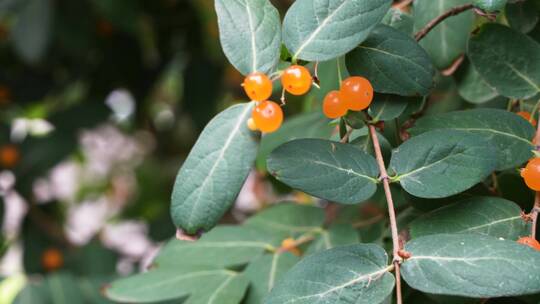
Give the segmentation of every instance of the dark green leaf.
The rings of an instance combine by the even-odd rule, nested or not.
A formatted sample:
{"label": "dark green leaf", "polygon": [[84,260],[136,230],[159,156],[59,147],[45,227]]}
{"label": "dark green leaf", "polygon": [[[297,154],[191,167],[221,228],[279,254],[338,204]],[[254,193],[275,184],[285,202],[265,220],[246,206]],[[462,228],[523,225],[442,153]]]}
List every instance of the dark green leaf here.
{"label": "dark green leaf", "polygon": [[390,7],[392,1],[385,0],[296,0],[285,15],[283,26],[283,41],[292,54],[294,59],[300,59],[308,61],[323,61],[333,59],[350,51],[365,39],[373,28],[380,22]]}
{"label": "dark green leaf", "polygon": [[359,203],[369,198],[376,191],[378,180],[377,181],[378,172],[377,165],[374,158],[351,145],[316,139],[303,139],[292,141],[281,146],[272,152],[268,160],[269,171],[279,180],[292,187],[321,198],[345,204],[352,204]]}
{"label": "dark green leaf", "polygon": [[269,255],[265,255],[258,258],[248,265],[245,271],[245,276],[250,282],[250,286],[246,298],[246,304],[258,304],[263,303],[263,298],[270,292],[277,282],[282,278],[284,274],[298,262],[300,258],[286,252],[281,254],[277,253]]}
{"label": "dark green leaf", "polygon": [[305,254],[307,255],[340,246],[356,244],[360,242],[358,233],[351,225],[343,224],[334,224],[326,230],[322,230],[318,236],[308,248]]}
{"label": "dark green leaf", "polygon": [[426,236],[413,240],[405,245],[405,250],[411,253],[412,257],[406,260],[402,265],[402,276],[411,287],[427,293],[453,295],[480,298],[485,298],[529,294],[540,292],[540,252],[529,247],[518,243],[480,235],[444,234]]}
{"label": "dark green leaf", "polygon": [[474,0],[473,3],[475,6],[487,12],[492,12],[501,11],[505,6],[507,2],[507,0]]}
{"label": "dark green leaf", "polygon": [[11,35],[13,39],[13,44],[18,55],[27,63],[34,64],[38,62],[45,54],[50,39],[53,15],[53,6],[50,0],[26,0],[17,17],[17,20],[12,30]]}
{"label": "dark green leaf", "polygon": [[234,66],[244,75],[257,71],[265,73],[271,73],[279,62],[281,43],[281,37],[280,18],[277,9],[267,0],[242,0],[236,1],[216,0],[215,5],[218,18],[221,45],[225,54],[230,62]]}
{"label": "dark green leaf", "polygon": [[328,119],[324,117],[320,111],[300,114],[295,116],[289,117],[278,131],[266,135],[262,138],[257,158],[257,168],[262,169],[266,167],[266,160],[269,154],[276,148],[282,144],[294,139],[309,138],[317,138],[326,139],[330,137],[334,129],[334,126],[330,125]]}
{"label": "dark green leaf", "polygon": [[118,280],[112,283],[105,291],[106,296],[114,301],[134,303],[144,303],[180,299],[189,297],[188,303],[193,304],[207,304],[211,303],[236,304],[240,302],[244,295],[248,285],[248,283],[244,276],[232,271],[208,268],[190,269],[183,269],[167,268],[165,269],[159,269]]}
{"label": "dark green leaf", "polygon": [[263,211],[248,219],[245,223],[245,225],[275,235],[282,238],[290,237],[302,234],[319,231],[320,230],[325,218],[324,211],[320,208],[311,206],[299,205],[291,203],[282,203]]}
{"label": "dark green leaf", "polygon": [[386,121],[394,119],[400,116],[404,112],[408,105],[414,98],[410,98],[397,95],[385,94],[375,94],[374,100],[370,106],[368,112],[372,119],[372,120],[376,122],[381,121]]}
{"label": "dark green leaf", "polygon": [[413,221],[410,225],[410,233],[413,238],[434,234],[445,233],[453,233],[480,234],[507,239],[516,240],[520,237],[529,234],[528,226],[522,218],[520,214],[521,208],[512,202],[504,199],[493,197],[475,197],[450,205],[446,206],[423,215]]}
{"label": "dark green leaf", "polygon": [[394,276],[389,272],[390,268],[387,264],[388,258],[385,251],[376,245],[369,244],[367,245],[354,245],[338,247],[312,255],[304,259],[289,271],[265,300],[264,304],[278,304],[293,303],[302,304],[325,303],[339,304],[343,303],[372,304],[382,303],[392,291],[394,286]]}
{"label": "dark green leaf", "polygon": [[362,75],[369,79],[373,84],[375,91],[382,93],[388,93],[409,96],[428,95],[434,84],[434,80],[435,70],[427,53],[419,46],[415,40],[408,35],[398,30],[386,25],[379,25],[372,32],[364,42],[346,56],[347,70],[353,75]]}
{"label": "dark green leaf", "polygon": [[497,168],[499,170],[514,168],[531,158],[533,146],[531,141],[534,135],[535,131],[531,124],[515,114],[501,110],[487,108],[464,111],[458,111],[432,116],[427,116],[417,121],[414,128],[409,131],[413,134],[419,134],[436,129],[446,129],[464,131],[469,133],[478,135],[487,140],[496,148],[498,154],[499,164]]}
{"label": "dark green leaf", "polygon": [[225,267],[244,265],[267,250],[273,249],[273,236],[258,231],[254,229],[235,226],[219,226],[195,242],[180,241],[175,239],[169,241],[161,251],[155,261],[157,267],[166,268],[172,265],[184,265],[189,264]]}
{"label": "dark green leaf", "polygon": [[213,228],[221,217],[234,201],[246,178],[256,157],[257,149],[257,144],[254,133],[247,128],[247,120],[251,115],[252,103],[233,106],[216,116],[206,127],[184,163],[177,176],[172,196],[171,214],[175,225],[189,234],[194,234],[202,230],[207,231]]}
{"label": "dark green leaf", "polygon": [[382,23],[388,25],[401,31],[405,33],[410,36],[413,34],[413,29],[414,23],[413,19],[411,15],[399,9],[391,8],[387,13],[383,19]]}
{"label": "dark green leaf", "polygon": [[450,196],[468,189],[488,176],[498,166],[497,154],[495,148],[481,136],[463,131],[449,130],[434,130],[411,138],[394,151],[389,168],[398,175],[395,180],[400,182],[401,186],[409,193],[416,196],[426,198],[438,198]]}
{"label": "dark green leaf", "polygon": [[[469,32],[472,28],[474,19],[473,12],[469,11],[447,19],[436,26],[420,43],[430,55],[436,67],[440,69],[444,69],[451,65],[461,54],[465,52]],[[414,30],[416,32],[423,28],[433,19],[441,15],[451,8],[470,3],[470,0],[415,0],[413,8],[414,12]]]}
{"label": "dark green leaf", "polygon": [[482,26],[479,32],[471,37],[469,41],[467,54],[477,71],[486,82],[498,92],[502,95],[511,98],[522,99],[532,97],[540,92],[540,45],[529,37],[517,31],[505,26],[499,24],[489,23]]}
{"label": "dark green leaf", "polygon": [[506,18],[511,27],[523,33],[528,33],[533,30],[538,23],[540,17],[537,9],[533,1],[522,1],[515,3],[509,3],[506,7]]}
{"label": "dark green leaf", "polygon": [[466,68],[463,76],[460,80],[458,84],[458,90],[461,97],[468,101],[472,103],[479,104],[485,103],[491,100],[499,95],[493,88],[489,86],[476,70],[472,64],[468,64]]}

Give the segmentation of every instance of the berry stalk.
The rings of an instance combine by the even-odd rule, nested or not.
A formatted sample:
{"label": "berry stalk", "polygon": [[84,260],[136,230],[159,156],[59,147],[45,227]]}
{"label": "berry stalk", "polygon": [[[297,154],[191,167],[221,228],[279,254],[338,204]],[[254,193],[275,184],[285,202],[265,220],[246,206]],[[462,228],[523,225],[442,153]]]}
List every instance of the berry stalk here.
{"label": "berry stalk", "polygon": [[380,178],[383,183],[388,209],[390,224],[393,246],[393,263],[395,268],[396,290],[397,304],[402,304],[401,284],[400,269],[400,264],[402,260],[399,254],[400,248],[397,224],[395,209],[390,187],[389,178],[386,169],[375,127],[374,125],[370,124],[368,125],[375,152],[376,158],[380,172]]}

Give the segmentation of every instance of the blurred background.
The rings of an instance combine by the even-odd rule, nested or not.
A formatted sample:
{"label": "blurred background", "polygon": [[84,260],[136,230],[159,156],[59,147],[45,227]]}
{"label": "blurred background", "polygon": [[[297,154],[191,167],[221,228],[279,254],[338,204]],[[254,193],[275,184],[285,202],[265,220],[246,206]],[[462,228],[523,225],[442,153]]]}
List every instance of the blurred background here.
{"label": "blurred background", "polygon": [[[109,303],[100,295],[100,288],[116,277],[136,272],[147,267],[161,245],[176,233],[169,216],[170,195],[176,174],[206,123],[217,113],[236,102],[246,101],[240,84],[244,79],[226,60],[221,50],[213,0],[0,0],[0,303],[58,303],[50,294],[59,288],[71,303]],[[288,138],[301,136],[329,138],[337,129],[321,116],[320,102],[327,92],[338,87],[336,61],[320,63],[318,70],[321,87],[302,97],[287,97],[286,122],[281,131],[263,138],[255,170],[250,175],[233,208],[222,221],[234,223],[276,201],[291,200],[301,203],[314,203],[313,198],[290,190],[265,175],[265,157],[272,149]],[[437,88],[431,98],[428,113],[444,112],[462,108],[482,106],[506,108],[509,100],[498,97],[481,104],[467,103],[459,94],[454,76],[439,76]],[[529,209],[533,194],[526,190],[517,172],[506,172],[509,187],[501,187],[502,195]],[[411,102],[401,120],[385,127],[383,144],[386,158],[400,140],[396,127],[421,107],[424,101]],[[380,193],[369,202],[351,212],[351,216],[384,218],[384,195]],[[368,227],[359,227],[363,241],[388,240],[384,221]],[[438,207],[406,196],[396,187],[397,208],[414,207],[413,212]],[[293,0],[276,0],[272,3],[284,13]],[[276,84],[274,100],[279,100],[280,89]],[[488,192],[487,187],[480,187],[480,192]]]}
{"label": "blurred background", "polygon": [[[25,284],[47,285],[56,284],[72,292],[70,303],[98,303],[107,302],[99,295],[99,287],[119,275],[125,275],[145,267],[162,243],[176,233],[169,216],[169,200],[176,173],[204,126],[215,114],[244,97],[240,85],[244,78],[226,62],[220,46],[213,0],[0,0],[0,217],[2,230],[0,245],[0,303],[10,303]],[[271,191],[254,172],[239,200],[241,204],[224,221],[234,222],[261,207]],[[45,303],[38,288],[15,300],[21,303]],[[286,8],[290,1],[275,1],[277,7]],[[303,107],[301,103],[287,110],[299,112]]]}

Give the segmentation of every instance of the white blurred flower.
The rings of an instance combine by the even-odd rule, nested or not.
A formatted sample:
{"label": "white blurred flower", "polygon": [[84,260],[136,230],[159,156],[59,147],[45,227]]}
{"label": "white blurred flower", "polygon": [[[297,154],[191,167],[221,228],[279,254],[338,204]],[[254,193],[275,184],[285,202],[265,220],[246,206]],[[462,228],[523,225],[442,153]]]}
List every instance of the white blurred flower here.
{"label": "white blurred flower", "polygon": [[0,172],[0,196],[6,194],[8,191],[12,189],[15,183],[16,179],[15,175],[10,171],[6,170]]}
{"label": "white blurred flower", "polygon": [[39,178],[34,181],[33,186],[33,194],[36,201],[36,202],[40,204],[52,201],[54,198],[53,192],[49,182],[46,178]]}
{"label": "white blurred flower", "polygon": [[4,202],[4,216],[2,229],[4,235],[8,240],[13,239],[18,235],[22,222],[28,210],[28,205],[26,201],[15,191],[9,191],[3,196]]}
{"label": "white blurred flower", "polygon": [[135,102],[134,98],[130,92],[125,89],[116,89],[109,94],[105,101],[106,105],[110,107],[114,114],[116,121],[121,122],[127,120],[131,116],[132,116],[135,110]]}
{"label": "white blurred flower", "polygon": [[238,196],[234,207],[235,211],[238,211],[244,213],[252,213],[262,208],[266,202],[271,202],[275,200],[275,195],[272,190],[272,188],[265,179],[261,178],[261,177],[257,172],[253,170],[248,176]]}
{"label": "white blurred flower", "polygon": [[116,272],[122,276],[127,276],[133,273],[135,269],[135,265],[133,265],[137,262],[130,258],[128,258],[124,257],[119,259],[116,265]]}
{"label": "white blurred flower", "polygon": [[23,273],[24,269],[23,268],[23,250],[21,244],[17,242],[11,245],[7,251],[1,259],[0,264],[0,276],[4,277],[8,277],[16,274]]}
{"label": "white blurred flower", "polygon": [[38,202],[47,202],[53,200],[57,200],[69,202],[73,202],[80,187],[81,182],[81,172],[82,170],[81,165],[74,161],[64,161],[53,168],[50,172],[48,178],[41,178],[36,180],[33,185],[33,192],[35,197]]}
{"label": "white blurred flower", "polygon": [[53,193],[56,198],[60,200],[66,200],[70,201],[74,199],[79,189],[80,183],[81,168],[79,164],[73,161],[68,161],[61,163],[54,168],[53,169],[50,174],[50,182],[52,187]]}
{"label": "white blurred flower", "polygon": [[102,197],[94,201],[86,201],[79,204],[70,206],[65,227],[66,236],[71,243],[78,245],[85,245],[98,233],[105,224],[106,221],[116,213],[112,210],[110,210],[109,201],[104,197]]}
{"label": "white blurred flower", "polygon": [[125,256],[139,260],[145,256],[148,252],[152,250],[155,246],[148,237],[148,229],[146,223],[135,221],[127,221],[113,224],[109,224],[105,226],[101,235],[101,240],[105,246],[116,251]]}
{"label": "white blurred flower", "polygon": [[146,152],[145,148],[134,138],[123,134],[116,128],[111,126],[105,125],[94,130],[83,132],[80,139],[84,156],[86,160],[86,167],[91,173],[95,173],[97,178],[103,178],[108,175],[115,165],[124,165],[129,164],[130,167],[136,167],[142,160],[142,158]]}
{"label": "white blurred flower", "polygon": [[37,136],[43,136],[49,133],[54,130],[54,126],[49,122],[43,119],[36,118],[38,119],[17,118],[12,122],[11,133],[11,137],[12,141],[16,142],[20,142],[24,140],[28,135]]}

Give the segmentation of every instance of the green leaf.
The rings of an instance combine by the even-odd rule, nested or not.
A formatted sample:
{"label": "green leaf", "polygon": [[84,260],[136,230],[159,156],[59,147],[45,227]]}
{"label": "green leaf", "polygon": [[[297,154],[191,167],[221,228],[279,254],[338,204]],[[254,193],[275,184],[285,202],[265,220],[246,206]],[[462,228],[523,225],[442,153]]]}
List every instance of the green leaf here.
{"label": "green leaf", "polygon": [[507,2],[507,0],[474,0],[473,3],[475,6],[487,12],[494,12],[503,10]]}
{"label": "green leaf", "polygon": [[329,120],[323,116],[323,114],[319,111],[300,114],[287,118],[287,119],[278,131],[266,135],[262,138],[257,158],[257,168],[262,169],[266,169],[266,160],[268,156],[274,149],[283,144],[294,139],[309,138],[316,138],[325,139],[329,138],[335,128],[329,124]]}
{"label": "green leaf", "polygon": [[476,70],[472,64],[469,64],[465,69],[462,77],[459,82],[457,87],[459,93],[461,97],[470,102],[476,104],[480,104],[485,103],[493,99],[499,95],[496,90],[489,86]]}
{"label": "green leaf", "polygon": [[155,261],[156,267],[168,267],[172,265],[184,265],[188,264],[203,265],[209,265],[221,267],[227,267],[244,265],[266,251],[273,249],[273,244],[274,237],[266,233],[261,232],[251,228],[247,228],[236,226],[218,226],[199,240],[195,242],[180,241],[175,239],[168,242],[160,252]]}
{"label": "green leaf", "polygon": [[218,221],[234,201],[242,186],[248,174],[255,159],[257,151],[257,144],[255,136],[247,127],[247,120],[251,115],[252,103],[235,105],[231,107],[218,115],[206,126],[179,172],[174,187],[172,196],[171,213],[175,225],[189,234],[195,234],[201,230],[208,231],[214,227]]}
{"label": "green leaf", "polygon": [[245,271],[245,276],[250,282],[250,286],[246,298],[246,304],[258,304],[263,303],[263,299],[272,289],[275,285],[283,276],[291,268],[301,259],[287,252],[281,254],[277,253],[269,255],[265,255],[258,258],[248,265]]}
{"label": "green leaf", "polygon": [[[461,54],[465,52],[467,40],[474,21],[473,13],[469,11],[447,19],[436,26],[420,43],[431,57],[435,66],[440,69],[444,69],[451,65]],[[470,0],[415,0],[413,8],[414,12],[414,30],[416,32],[423,28],[433,19],[441,15],[451,8],[470,3]]]}
{"label": "green leaf", "polygon": [[497,150],[499,162],[497,170],[503,170],[517,167],[532,157],[532,149],[534,148],[531,141],[534,136],[535,131],[531,124],[515,114],[501,110],[484,108],[464,111],[458,111],[432,116],[427,116],[418,120],[410,132],[416,135],[436,129],[446,129],[464,131],[469,133],[478,135],[489,141]]}
{"label": "green leaf", "polygon": [[388,93],[406,96],[428,95],[434,85],[434,80],[435,70],[427,53],[418,44],[412,37],[398,30],[386,25],[379,25],[372,32],[365,41],[346,56],[347,69],[351,75],[363,75],[371,81],[374,87],[375,91],[382,93]]}
{"label": "green leaf", "polygon": [[14,302],[16,304],[37,303],[50,304],[81,304],[86,303],[74,277],[67,273],[61,272],[53,274],[47,276],[44,281],[37,283],[29,283],[21,293],[17,297]]}
{"label": "green leaf", "polygon": [[521,208],[513,202],[501,198],[493,197],[474,197],[446,206],[425,214],[419,217],[410,224],[410,232],[412,239],[426,235],[445,233],[449,233],[482,234],[505,239],[516,240],[520,237],[528,234],[528,226],[522,218],[520,214]]}
{"label": "green leaf", "polygon": [[372,119],[372,120],[376,122],[381,121],[386,121],[394,119],[400,116],[404,112],[408,105],[414,98],[411,98],[397,95],[385,94],[375,94],[374,100],[370,106],[368,112]]}
{"label": "green leaf", "polygon": [[388,25],[401,31],[405,33],[410,36],[412,36],[413,32],[414,21],[411,15],[399,9],[391,8],[387,13],[383,19],[382,23]]}
{"label": "green leaf", "polygon": [[537,9],[533,1],[522,1],[515,3],[509,3],[506,7],[506,18],[510,26],[515,29],[523,33],[528,33],[532,31],[538,23],[540,17]]}
{"label": "green leaf", "polygon": [[50,40],[53,14],[53,6],[50,0],[29,0],[24,2],[18,15],[14,26],[11,33],[15,50],[22,60],[29,64],[36,64],[45,54]]}
{"label": "green leaf", "polygon": [[353,204],[362,202],[369,198],[376,191],[377,185],[378,168],[374,158],[351,145],[316,139],[303,139],[292,141],[281,146],[272,152],[267,163],[269,170],[277,179],[292,187],[321,198],[340,203]]}
{"label": "green leaf", "polygon": [[529,247],[518,243],[481,235],[445,234],[440,234],[417,238],[406,244],[405,250],[411,253],[412,257],[406,260],[402,265],[402,275],[405,280],[412,288],[429,293],[484,298],[540,293],[540,252]]}
{"label": "green leaf", "polygon": [[307,255],[326,250],[339,246],[356,244],[360,242],[359,235],[357,231],[350,225],[344,224],[334,224],[326,230],[322,230],[317,238],[312,242],[308,248],[305,253]]}
{"label": "green leaf", "polygon": [[449,130],[434,130],[411,138],[398,148],[394,150],[390,164],[390,169],[398,175],[394,180],[399,181],[404,190],[413,195],[424,198],[439,198],[453,195],[468,189],[488,176],[498,165],[496,150],[490,143],[481,136],[463,131]]}
{"label": "green leaf", "polygon": [[168,268],[166,269],[158,269],[115,281],[105,290],[106,296],[112,300],[120,302],[139,303],[155,302],[186,298],[190,298],[184,303],[195,304],[206,304],[211,303],[236,304],[240,302],[244,295],[248,285],[248,283],[245,277],[235,272],[227,270],[204,268],[180,269]]}
{"label": "green leaf", "polygon": [[[371,137],[368,133],[367,128],[363,128],[365,129],[355,130],[359,132],[353,132],[353,134],[357,133],[356,138],[351,135],[351,140],[350,144],[357,147],[366,153],[371,155],[375,155],[373,144]],[[381,134],[377,131],[377,137],[378,137],[384,159],[389,160],[391,155],[392,147],[388,140]],[[365,133],[361,132],[365,130]]]}
{"label": "green leaf", "polygon": [[263,211],[249,218],[245,223],[245,225],[274,235],[279,238],[285,238],[307,233],[320,231],[325,218],[324,211],[320,208],[311,206],[299,205],[291,203],[282,203]]}
{"label": "green leaf", "polygon": [[540,45],[531,38],[517,31],[505,26],[492,23],[484,24],[476,35],[471,36],[469,41],[467,54],[473,64],[478,72],[487,83],[502,95],[510,98],[521,99],[532,97],[540,92]]}
{"label": "green leaf", "polygon": [[234,1],[220,0],[216,0],[215,7],[218,18],[221,45],[226,56],[233,66],[245,75],[256,71],[266,73],[272,72],[277,65],[279,61],[281,46],[281,38],[280,17],[276,8],[267,0],[238,0]]}
{"label": "green leaf", "polygon": [[283,41],[293,55],[293,59],[300,59],[308,61],[326,61],[344,55],[366,39],[370,32],[382,19],[391,6],[391,0],[296,0],[288,11],[283,22]]}
{"label": "green leaf", "polygon": [[264,304],[279,304],[292,303],[301,304],[324,303],[340,304],[342,303],[375,304],[383,302],[392,291],[394,286],[394,277],[389,271],[392,267],[387,265],[388,258],[384,249],[372,244],[363,244],[339,247],[311,255],[304,259],[289,271],[285,276],[276,286],[265,300]]}

